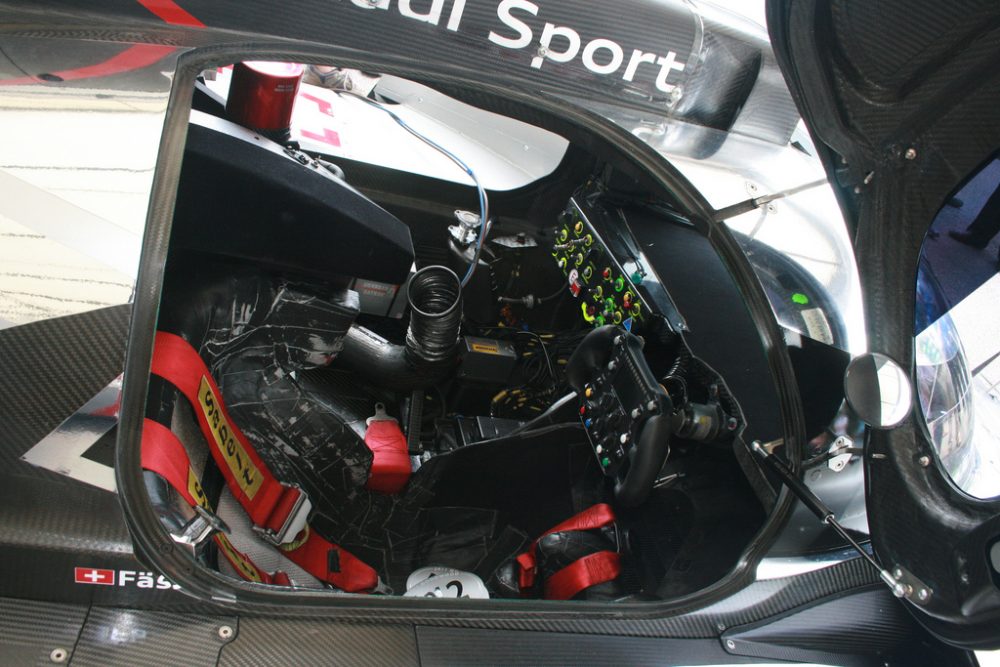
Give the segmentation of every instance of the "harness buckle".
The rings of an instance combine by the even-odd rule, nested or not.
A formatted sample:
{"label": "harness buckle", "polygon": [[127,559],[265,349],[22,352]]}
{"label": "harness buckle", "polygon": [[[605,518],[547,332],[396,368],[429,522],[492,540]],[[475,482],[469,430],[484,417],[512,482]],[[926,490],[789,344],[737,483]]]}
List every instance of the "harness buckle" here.
{"label": "harness buckle", "polygon": [[213,512],[199,505],[193,505],[195,515],[177,531],[171,531],[170,536],[177,543],[184,546],[193,553],[197,553],[203,543],[216,533],[229,533],[230,529],[226,522],[219,517]]}
{"label": "harness buckle", "polygon": [[298,485],[284,485],[289,491],[295,489],[299,493],[281,526],[277,531],[267,527],[254,525],[253,529],[261,538],[275,546],[279,547],[294,540],[305,527],[312,508],[312,504],[307,495]]}

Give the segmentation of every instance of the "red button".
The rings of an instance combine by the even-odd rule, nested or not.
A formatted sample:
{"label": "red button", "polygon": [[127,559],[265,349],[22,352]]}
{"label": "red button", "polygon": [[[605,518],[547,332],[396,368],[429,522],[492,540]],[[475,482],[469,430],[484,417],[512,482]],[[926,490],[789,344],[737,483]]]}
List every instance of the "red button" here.
{"label": "red button", "polygon": [[579,410],[579,414],[582,416],[586,414],[586,408],[585,406],[581,406]]}

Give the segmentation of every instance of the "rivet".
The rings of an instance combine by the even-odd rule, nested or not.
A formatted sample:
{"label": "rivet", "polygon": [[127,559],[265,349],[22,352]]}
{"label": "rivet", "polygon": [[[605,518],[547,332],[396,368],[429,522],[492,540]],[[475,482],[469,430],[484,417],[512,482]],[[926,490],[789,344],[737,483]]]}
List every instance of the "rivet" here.
{"label": "rivet", "polygon": [[736,649],[736,645],[734,640],[730,639],[726,640],[726,647],[731,651]]}
{"label": "rivet", "polygon": [[922,601],[926,601],[929,597],[929,593],[925,588],[920,588],[917,594],[918,599]]}
{"label": "rivet", "polygon": [[905,151],[904,156],[906,160],[914,160],[917,156],[917,152],[915,148],[911,147]]}
{"label": "rivet", "polygon": [[50,653],[49,657],[51,662],[56,663],[62,663],[66,661],[68,657],[68,651],[63,648],[54,648]]}
{"label": "rivet", "polygon": [[922,455],[924,456],[919,457],[918,462],[919,463],[921,467],[928,467],[930,463],[930,457],[926,455]]}
{"label": "rivet", "polygon": [[232,627],[227,625],[223,625],[218,628],[218,635],[222,640],[226,640],[230,639],[234,635],[234,631]]}

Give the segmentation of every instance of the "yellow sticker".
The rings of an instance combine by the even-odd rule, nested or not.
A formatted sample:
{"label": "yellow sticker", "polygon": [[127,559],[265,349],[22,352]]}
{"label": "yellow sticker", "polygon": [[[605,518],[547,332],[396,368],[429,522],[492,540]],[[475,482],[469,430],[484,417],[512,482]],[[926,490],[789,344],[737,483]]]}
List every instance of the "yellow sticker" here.
{"label": "yellow sticker", "polygon": [[263,583],[263,578],[259,570],[240,552],[235,549],[224,533],[218,533],[215,537],[217,543],[230,563],[248,580],[260,583]]}
{"label": "yellow sticker", "polygon": [[193,470],[189,468],[188,483],[188,491],[197,504],[207,510],[212,511],[212,508]]}
{"label": "yellow sticker", "polygon": [[480,352],[490,354],[499,354],[499,349],[497,345],[493,344],[475,343],[471,343],[471,349],[476,352]]}
{"label": "yellow sticker", "polygon": [[242,445],[234,434],[234,429],[220,410],[220,404],[207,378],[203,376],[200,385],[198,399],[211,431],[218,449],[242,491],[252,500],[263,483],[263,477],[250,458]]}

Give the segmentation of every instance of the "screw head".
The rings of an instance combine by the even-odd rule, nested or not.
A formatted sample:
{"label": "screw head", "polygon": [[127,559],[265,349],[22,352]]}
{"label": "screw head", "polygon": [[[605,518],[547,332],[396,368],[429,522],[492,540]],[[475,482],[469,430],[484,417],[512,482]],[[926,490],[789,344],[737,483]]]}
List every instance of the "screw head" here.
{"label": "screw head", "polygon": [[727,649],[731,651],[736,649],[736,645],[734,640],[730,639],[727,639],[725,643]]}
{"label": "screw head", "polygon": [[918,462],[921,467],[928,467],[930,463],[930,457],[926,455],[922,455],[924,456],[919,457]]}
{"label": "screw head", "polygon": [[905,151],[904,156],[906,160],[914,160],[917,156],[917,152],[915,148],[911,147]]}
{"label": "screw head", "polygon": [[893,577],[898,580],[902,578],[903,574],[901,568],[896,567],[893,571]]}
{"label": "screw head", "polygon": [[218,627],[218,636],[223,640],[228,640],[234,636],[234,630],[231,626],[225,625]]}
{"label": "screw head", "polygon": [[66,661],[68,657],[68,651],[63,648],[54,648],[50,653],[49,658],[51,662],[56,663],[62,663]]}
{"label": "screw head", "polygon": [[922,601],[926,601],[929,597],[929,591],[923,588],[918,590],[917,595],[918,599]]}

